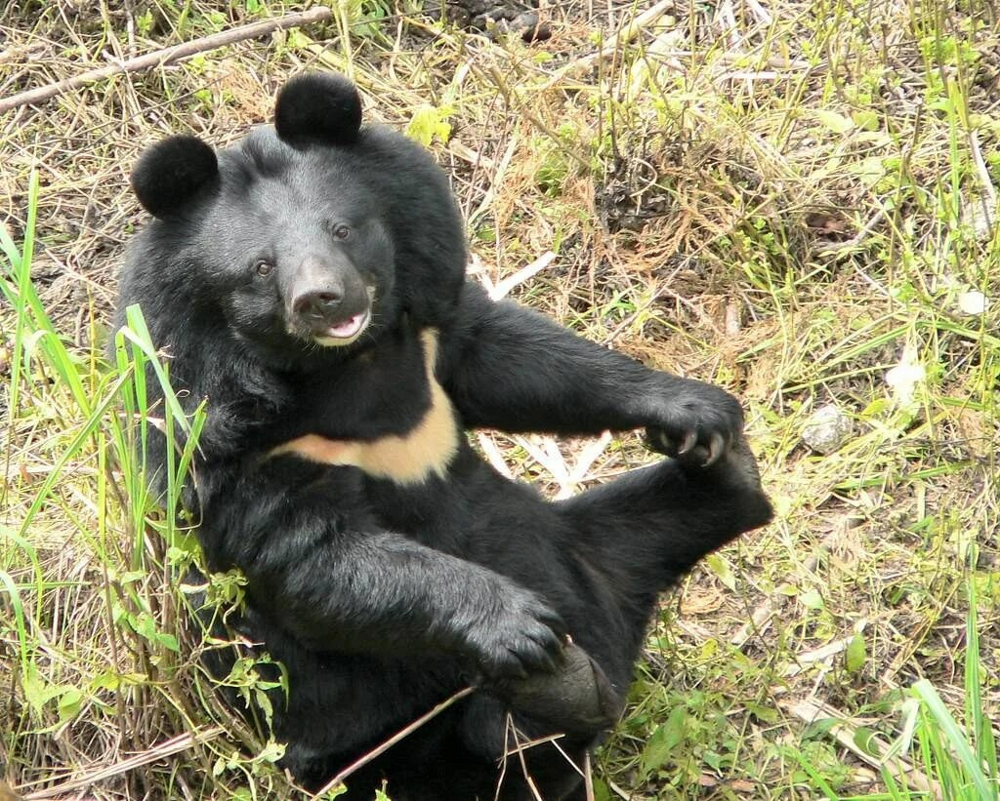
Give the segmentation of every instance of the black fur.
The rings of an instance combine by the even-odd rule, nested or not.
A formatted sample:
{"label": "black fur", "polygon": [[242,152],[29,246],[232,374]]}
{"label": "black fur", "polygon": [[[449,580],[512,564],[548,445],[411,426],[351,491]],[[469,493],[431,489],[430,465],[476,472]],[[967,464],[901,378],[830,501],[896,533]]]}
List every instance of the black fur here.
{"label": "black fur", "polygon": [[275,128],[279,137],[284,141],[311,140],[331,145],[347,145],[356,142],[362,119],[361,99],[355,86],[345,78],[337,75],[305,73],[291,79],[282,89],[275,109]]}
{"label": "black fur", "polygon": [[178,213],[190,206],[192,198],[200,191],[215,184],[217,179],[218,167],[216,155],[212,148],[196,137],[184,135],[169,138],[146,150],[142,155],[132,174],[132,188],[143,207],[155,217],[164,218]]}
{"label": "black fur", "polygon": [[[350,798],[369,798],[385,777],[392,799],[493,799],[500,779],[507,706],[498,687],[559,664],[565,632],[595,660],[622,699],[659,592],[674,583],[705,554],[770,519],[770,508],[742,437],[740,405],[720,388],[654,371],[571,334],[544,317],[508,302],[494,303],[465,278],[464,228],[444,175],[420,147],[390,130],[365,125],[352,144],[337,146],[306,101],[314,93],[343,94],[343,79],[315,76],[295,82],[296,103],[278,100],[280,131],[294,131],[291,144],[269,129],[258,129],[220,155],[217,191],[193,194],[185,214],[150,222],[131,244],[121,284],[119,323],[126,305],[140,302],[155,340],[171,357],[171,377],[193,406],[208,397],[209,413],[197,466],[201,541],[211,570],[241,569],[249,580],[245,629],[287,667],[291,692],[274,704],[277,736],[289,744],[283,764],[312,787],[472,680],[489,687],[456,705],[349,779]],[[439,331],[435,376],[455,408],[458,426],[581,434],[646,427],[662,448],[676,450],[690,432],[687,451],[569,500],[551,504],[493,471],[462,438],[444,473],[409,485],[367,475],[356,467],[312,463],[294,455],[266,458],[273,446],[309,433],[339,440],[370,440],[409,433],[430,407],[432,392],[423,366],[428,328]],[[320,310],[297,311],[293,296],[303,283],[339,287],[358,280],[370,290],[370,324],[354,342],[323,348],[320,338],[352,327],[362,312],[332,291]],[[580,775],[552,745],[528,749],[527,766],[545,799],[577,797]],[[160,157],[140,160],[134,183],[152,187],[187,168]],[[530,798],[518,756],[508,759],[500,798]],[[598,727],[560,741],[564,753],[578,762],[602,734]],[[515,703],[514,721],[527,737],[549,734],[552,728]],[[322,130],[307,148],[299,145],[313,125]]]}

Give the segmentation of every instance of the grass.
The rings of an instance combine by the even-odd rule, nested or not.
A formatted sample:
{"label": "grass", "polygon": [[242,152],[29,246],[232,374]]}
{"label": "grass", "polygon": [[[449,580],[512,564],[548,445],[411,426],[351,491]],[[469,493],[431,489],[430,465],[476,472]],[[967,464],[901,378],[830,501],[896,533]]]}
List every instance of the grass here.
{"label": "grass", "polygon": [[[556,258],[510,291],[583,333],[657,366],[720,382],[740,395],[778,516],[773,525],[708,560],[664,605],[632,690],[629,712],[595,762],[596,796],[639,799],[996,798],[996,720],[1000,718],[1000,478],[995,458],[1000,364],[1000,207],[1000,29],[994,8],[983,2],[810,0],[770,6],[755,2],[673,6],[575,0],[547,6],[552,39],[527,46],[514,35],[487,39],[422,15],[416,5],[344,2],[331,25],[234,45],[160,70],[119,77],[0,118],[1,287],[0,348],[3,480],[0,499],[0,777],[25,797],[290,798],[294,791],[271,765],[281,746],[259,741],[222,708],[197,662],[200,646],[184,624],[191,591],[175,578],[197,554],[190,534],[152,506],[130,446],[148,425],[199,426],[168,409],[144,411],[141,364],[154,353],[134,318],[111,366],[102,357],[121,244],[143,217],[126,190],[128,171],[141,147],[172,131],[192,131],[221,146],[268,117],[274,90],[284,77],[306,67],[348,70],[364,91],[367,113],[426,142],[449,172],[468,221],[476,276],[495,286],[552,250]],[[5,95],[301,4],[154,0],[144,3],[10,4],[0,14],[0,93]],[[484,450],[515,476],[542,482],[555,494],[602,480],[647,458],[633,437],[594,444],[483,435]],[[825,457],[801,444],[802,427],[816,408],[832,402],[853,420],[853,434]],[[258,696],[261,679],[250,662],[230,678],[245,696]],[[226,575],[206,589],[214,599],[237,599],[240,579]],[[186,458],[180,453],[171,485],[178,493]]]}

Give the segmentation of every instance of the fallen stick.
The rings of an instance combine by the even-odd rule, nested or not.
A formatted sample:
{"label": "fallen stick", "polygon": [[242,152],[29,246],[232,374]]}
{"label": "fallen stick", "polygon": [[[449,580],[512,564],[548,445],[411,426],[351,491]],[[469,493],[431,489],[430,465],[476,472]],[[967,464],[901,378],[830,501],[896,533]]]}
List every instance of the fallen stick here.
{"label": "fallen stick", "polygon": [[377,747],[370,751],[342,770],[330,780],[311,797],[316,799],[343,784],[348,777],[399,742],[458,701],[475,692],[475,687],[466,687],[451,696],[420,717],[413,721]]}
{"label": "fallen stick", "polygon": [[612,57],[623,45],[631,43],[644,29],[653,25],[670,9],[674,8],[674,0],[661,0],[658,3],[639,14],[612,37],[612,43],[597,51],[573,60],[556,71],[552,76],[538,91],[544,91],[552,87],[568,75],[579,73],[591,68],[601,61]]}
{"label": "fallen stick", "polygon": [[115,75],[136,72],[165,65],[194,55],[248,39],[254,38],[274,32],[332,19],[332,10],[326,7],[318,7],[308,11],[250,24],[162,49],[137,57],[88,71],[60,81],[0,99],[0,115],[23,105],[37,104],[86,85]]}

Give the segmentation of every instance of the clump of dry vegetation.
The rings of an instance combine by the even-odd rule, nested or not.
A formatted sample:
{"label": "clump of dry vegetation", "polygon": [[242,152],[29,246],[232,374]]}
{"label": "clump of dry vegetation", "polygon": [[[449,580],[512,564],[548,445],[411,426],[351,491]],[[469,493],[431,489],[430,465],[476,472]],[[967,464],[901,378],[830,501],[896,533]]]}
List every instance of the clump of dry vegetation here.
{"label": "clump of dry vegetation", "polygon": [[[664,606],[624,719],[594,765],[597,798],[996,798],[996,757],[989,754],[991,721],[1000,718],[1000,478],[995,457],[1000,389],[1000,24],[995,7],[981,0],[800,0],[776,5],[757,0],[543,3],[537,13],[550,37],[530,42],[519,32],[462,30],[435,4],[345,0],[323,22],[245,40],[173,63],[106,78],[0,115],[1,276],[0,357],[3,458],[0,525],[0,778],[24,798],[291,798],[295,790],[272,765],[280,745],[259,741],[218,704],[186,626],[176,570],[192,553],[191,537],[155,511],[126,452],[129,374],[101,364],[121,244],[142,219],[126,180],[139,149],[170,132],[191,131],[221,146],[269,117],[273,92],[287,76],[306,68],[347,71],[364,92],[367,115],[407,130],[430,147],[450,173],[468,221],[475,276],[654,366],[717,381],[740,395],[778,516],[770,527],[712,557]],[[0,12],[0,99],[162,48],[305,9],[310,3],[194,0],[58,0],[7,4]],[[649,459],[633,437],[579,443],[489,434],[479,438],[488,455],[512,474],[567,492]],[[909,692],[918,680],[962,722],[992,791],[941,771],[958,752],[933,748],[932,707]],[[822,456],[803,445],[800,432],[815,410],[831,403],[852,423],[833,451]],[[253,697],[260,679],[247,663],[232,682]],[[223,596],[238,596],[238,579],[229,576],[214,587]],[[490,4],[457,1],[468,20]]]}

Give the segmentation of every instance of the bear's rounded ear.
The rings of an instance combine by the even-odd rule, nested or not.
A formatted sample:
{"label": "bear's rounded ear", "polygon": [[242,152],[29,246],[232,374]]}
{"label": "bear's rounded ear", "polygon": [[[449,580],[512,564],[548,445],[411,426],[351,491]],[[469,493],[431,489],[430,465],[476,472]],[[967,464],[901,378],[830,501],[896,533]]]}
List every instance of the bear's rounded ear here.
{"label": "bear's rounded ear", "polygon": [[297,76],[288,81],[279,92],[276,103],[275,118],[275,128],[279,138],[292,144],[296,140],[309,139],[335,145],[348,145],[357,140],[362,118],[361,99],[355,85],[344,76],[334,73],[306,73]]}
{"label": "bear's rounded ear", "polygon": [[166,139],[148,148],[142,153],[131,174],[131,185],[140,203],[149,213],[158,218],[168,217],[180,210],[198,191],[218,177],[218,162],[214,149],[196,136],[178,135]]}

